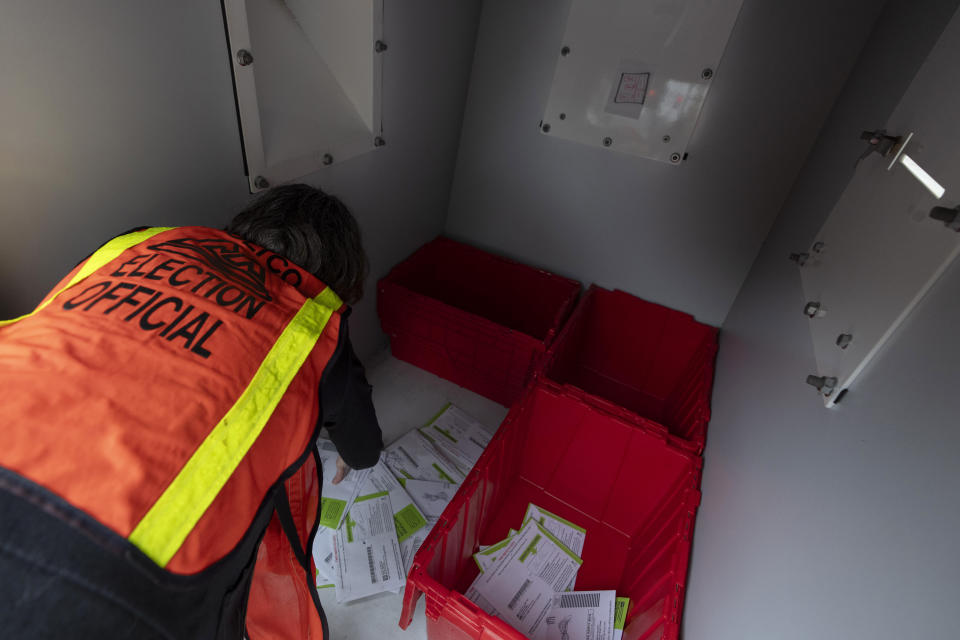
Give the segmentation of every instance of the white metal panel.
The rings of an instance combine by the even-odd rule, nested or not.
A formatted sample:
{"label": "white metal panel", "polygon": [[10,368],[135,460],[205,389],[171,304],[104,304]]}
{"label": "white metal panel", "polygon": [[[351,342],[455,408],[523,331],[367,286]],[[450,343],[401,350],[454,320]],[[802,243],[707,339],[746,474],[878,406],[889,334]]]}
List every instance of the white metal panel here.
{"label": "white metal panel", "polygon": [[[224,5],[229,36],[245,156],[252,192],[305,175],[324,166],[373,150],[380,128],[381,55],[374,52],[375,41],[382,39],[382,0],[323,0],[313,3],[278,0],[225,0]],[[246,50],[252,54],[253,64],[239,65],[237,51]],[[296,17],[290,7],[297,7]]]}
{"label": "white metal panel", "polygon": [[[903,164],[875,154],[861,161],[851,181],[815,240],[823,245],[819,254],[811,248],[809,261],[800,269],[806,300],[821,302],[825,315],[809,320],[819,374],[838,379],[837,389],[824,400],[831,407],[838,395],[854,381],[960,251],[960,235],[928,217],[932,206],[956,206],[960,197],[960,104],[960,85],[956,81],[955,63],[960,57],[960,19],[953,19],[903,97],[886,126],[890,134],[913,134],[903,151],[946,189],[946,197],[938,200]],[[839,334],[852,334],[852,340],[845,350],[836,345]]]}
{"label": "white metal panel", "polygon": [[545,134],[666,162],[678,163],[684,154],[742,4],[742,0],[573,0],[563,42],[558,48],[554,80],[541,128]]}
{"label": "white metal panel", "polygon": [[340,87],[349,99],[369,130],[373,133],[379,125],[379,113],[374,113],[378,105],[374,99],[374,60],[377,55],[374,50],[376,20],[374,3],[369,1],[345,0],[328,0],[321,2],[310,0],[284,0],[312,45],[322,59]]}

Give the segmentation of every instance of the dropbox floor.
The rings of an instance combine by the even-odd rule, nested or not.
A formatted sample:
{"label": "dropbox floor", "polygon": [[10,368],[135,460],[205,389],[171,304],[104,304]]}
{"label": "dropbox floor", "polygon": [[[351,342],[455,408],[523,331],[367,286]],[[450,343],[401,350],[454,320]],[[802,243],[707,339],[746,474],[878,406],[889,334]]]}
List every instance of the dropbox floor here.
{"label": "dropbox floor", "polygon": [[[384,443],[388,444],[413,428],[421,426],[433,416],[449,401],[458,406],[494,431],[506,415],[506,408],[452,383],[392,357],[387,350],[366,363],[368,378],[374,389],[373,397],[384,436]],[[420,599],[414,621],[405,632],[398,625],[402,602],[402,595],[384,594],[347,605],[337,605],[332,589],[322,589],[320,595],[329,623],[330,635],[334,640],[401,639],[418,640],[426,638],[424,611],[424,598]]]}

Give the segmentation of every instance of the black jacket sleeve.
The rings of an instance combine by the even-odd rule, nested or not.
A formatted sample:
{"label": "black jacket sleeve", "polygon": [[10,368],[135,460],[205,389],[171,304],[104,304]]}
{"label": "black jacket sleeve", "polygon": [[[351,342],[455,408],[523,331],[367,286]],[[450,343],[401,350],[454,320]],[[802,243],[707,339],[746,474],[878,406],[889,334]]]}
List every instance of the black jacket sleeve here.
{"label": "black jacket sleeve", "polygon": [[322,426],[326,428],[341,457],[351,468],[360,469],[371,467],[376,464],[383,446],[382,434],[372,401],[372,388],[367,381],[364,368],[355,354],[349,339],[347,324],[347,312],[342,316],[338,346],[321,382],[320,393]]}

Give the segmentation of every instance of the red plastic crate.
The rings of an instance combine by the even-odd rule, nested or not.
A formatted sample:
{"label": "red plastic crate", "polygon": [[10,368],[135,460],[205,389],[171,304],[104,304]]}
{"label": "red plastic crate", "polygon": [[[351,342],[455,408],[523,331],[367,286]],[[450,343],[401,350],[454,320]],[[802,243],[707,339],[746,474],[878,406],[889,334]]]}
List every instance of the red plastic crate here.
{"label": "red plastic crate", "polygon": [[540,375],[547,383],[583,391],[591,402],[634,421],[646,419],[662,425],[672,436],[697,453],[702,452],[710,415],[710,401],[717,345],[717,329],[695,321],[691,315],[648,302],[618,290],[612,291],[592,285],[547,354]]}
{"label": "red plastic crate", "polygon": [[577,590],[616,589],[619,595],[631,597],[623,640],[676,640],[680,623],[695,512],[700,500],[699,484],[702,458],[669,442],[657,426],[621,420],[575,395],[537,384],[529,388],[522,401],[514,407],[416,555],[407,581],[400,627],[408,627],[421,593],[426,595],[427,636],[430,640],[517,639],[524,637],[506,623],[483,612],[462,595],[479,572],[472,558],[479,544],[490,544],[506,537],[509,528],[519,525],[530,501],[586,528],[587,534]]}
{"label": "red plastic crate", "polygon": [[378,310],[383,330],[390,336],[393,355],[507,406],[518,399],[549,345],[572,310],[582,287],[578,282],[502,258],[452,240],[441,237],[430,242],[392,270],[378,285]]}

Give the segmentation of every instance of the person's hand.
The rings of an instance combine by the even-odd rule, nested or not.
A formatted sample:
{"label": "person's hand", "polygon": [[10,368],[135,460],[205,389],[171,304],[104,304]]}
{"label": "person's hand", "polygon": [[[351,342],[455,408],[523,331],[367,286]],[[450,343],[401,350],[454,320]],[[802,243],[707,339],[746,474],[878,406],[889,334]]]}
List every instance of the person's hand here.
{"label": "person's hand", "polygon": [[349,472],[350,468],[339,455],[336,461],[336,467],[337,471],[331,483],[335,485],[340,483],[346,476]]}

